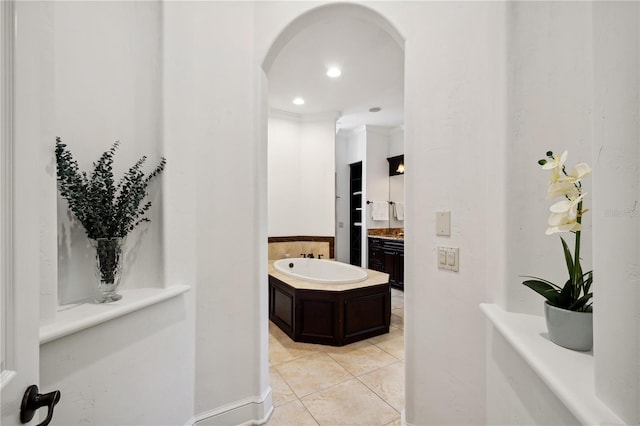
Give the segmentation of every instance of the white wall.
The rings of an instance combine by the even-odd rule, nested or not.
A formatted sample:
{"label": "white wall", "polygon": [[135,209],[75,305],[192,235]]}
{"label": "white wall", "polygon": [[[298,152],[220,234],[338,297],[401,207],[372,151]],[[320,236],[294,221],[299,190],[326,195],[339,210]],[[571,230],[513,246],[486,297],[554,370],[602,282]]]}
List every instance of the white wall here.
{"label": "white wall", "polygon": [[[389,164],[387,160],[389,153],[390,134],[389,129],[373,126],[366,126],[366,173],[365,177],[367,186],[365,194],[366,200],[374,202],[389,201]],[[366,225],[367,229],[389,228],[389,220],[381,221],[373,220],[371,214],[372,205],[368,205],[366,209]],[[368,254],[364,257],[368,260]]]}
{"label": "white wall", "polygon": [[[144,154],[148,157],[147,172],[158,164],[162,155],[161,122],[161,58],[159,5],[152,3],[60,2],[55,5],[52,18],[53,100],[55,121],[50,143],[53,149],[55,136],[60,136],[79,163],[80,169],[91,171],[93,162],[117,140],[121,143],[114,160],[114,175],[117,179]],[[95,281],[84,228],[71,215],[63,198],[58,196],[58,301],[62,305],[93,296],[95,289],[85,283]],[[148,215],[152,222],[140,226],[127,236],[121,288],[162,287],[164,281],[162,263],[162,200],[157,179],[150,187],[150,200],[153,204]]]}
{"label": "white wall", "polygon": [[597,3],[593,4],[594,121],[593,126],[593,198],[594,314],[595,382],[599,397],[607,404],[628,424],[640,424],[640,334],[639,308],[640,304],[640,216],[638,205],[640,171],[638,164],[640,154],[639,103],[639,47],[640,43],[639,22],[640,8],[638,3]]}
{"label": "white wall", "polygon": [[269,117],[268,147],[268,170],[269,236],[293,236],[298,235],[321,236],[335,236],[335,127],[336,113],[330,113],[307,116],[300,116],[273,111]]}
{"label": "white wall", "polygon": [[404,126],[400,126],[395,128],[391,129],[390,133],[389,150],[389,156],[391,157],[400,155],[404,154]]}
{"label": "white wall", "polygon": [[[116,159],[115,173],[119,173],[145,154],[155,164],[163,152],[161,86],[160,4],[128,2],[29,2],[16,5],[20,49],[15,76],[18,87],[32,87],[29,97],[16,100],[19,105],[32,104],[31,109],[19,108],[16,120],[16,140],[29,148],[24,150],[39,166],[30,183],[23,191],[38,194],[40,246],[39,257],[41,324],[54,321],[59,299],[63,303],[94,291],[92,287],[85,293],[81,286],[94,281],[92,273],[74,262],[87,260],[84,234],[77,226],[70,231],[65,209],[58,209],[54,152],[55,136],[61,136],[83,167],[88,166],[117,139],[122,143]],[[192,416],[194,379],[194,320],[191,293],[58,339],[40,347],[40,389],[60,389],[63,398],[56,408],[56,422],[63,424],[182,424]],[[173,251],[164,247],[164,207],[157,182],[151,190],[154,205],[150,213],[151,225],[132,235],[129,241],[136,249],[122,284],[122,288],[166,286],[163,256]],[[186,217],[169,208],[176,225]],[[162,179],[173,181],[169,165]],[[181,283],[190,284],[186,272]],[[172,404],[157,404],[170,398]]]}
{"label": "white wall", "polygon": [[[539,276],[554,282],[565,283],[567,274],[560,237],[545,235],[549,206],[554,202],[545,199],[548,186],[548,175],[536,162],[549,150],[559,154],[568,149],[568,170],[581,161],[591,165],[593,65],[591,51],[591,3],[550,2],[546,3],[517,2],[509,5],[507,50],[508,60],[508,139],[506,156],[507,172],[507,248],[510,260],[507,264],[507,281],[504,286],[507,310],[542,315],[543,299],[521,284],[523,275]],[[582,248],[582,266],[585,271],[591,269],[591,213],[583,217]],[[592,194],[592,183],[589,177],[584,183],[585,192]],[[572,248],[574,236],[566,234],[562,236]],[[589,194],[585,203],[588,209],[593,201]]]}
{"label": "white wall", "polygon": [[350,237],[349,230],[349,212],[350,202],[349,185],[350,171],[348,159],[349,147],[349,135],[347,131],[339,130],[336,136],[336,154],[335,158],[336,176],[336,230],[335,253],[336,260],[346,263],[350,263],[350,251],[349,242]]}
{"label": "white wall", "polygon": [[[501,141],[500,114],[503,101],[500,97],[502,51],[495,46],[500,46],[504,20],[501,3],[413,3],[397,10],[387,6],[383,9],[406,37],[405,64],[405,155],[408,171],[405,176],[407,219],[405,223],[405,341],[407,377],[405,418],[408,424],[460,425],[483,424],[486,418],[486,384],[484,321],[477,305],[486,298],[485,289],[494,266],[487,265],[487,230],[485,226],[493,201],[502,197],[488,186],[484,176],[493,165],[491,154]],[[436,248],[440,245],[460,248],[460,273],[437,270]],[[435,237],[435,211],[451,210],[451,237]]]}
{"label": "white wall", "polygon": [[268,124],[268,201],[269,235],[274,236],[299,235],[308,235],[301,232],[306,221],[302,213],[301,182],[301,155],[300,124],[297,118],[292,119],[278,118],[271,115]]}
{"label": "white wall", "polygon": [[[638,290],[637,286],[638,224],[633,214],[633,202],[638,196],[638,3],[516,3],[509,4],[508,46],[509,82],[507,209],[507,235],[508,269],[501,295],[494,299],[511,311],[540,314],[543,301],[518,285],[523,268],[533,272],[525,272],[562,282],[567,278],[558,238],[543,236],[549,202],[543,199],[547,181],[533,161],[548,149],[558,152],[569,149],[569,167],[583,160],[593,166],[593,175],[583,183],[588,195],[586,207],[590,210],[584,218],[581,256],[583,269],[595,269],[594,298],[594,344],[595,382],[597,395],[628,424],[638,424],[639,389]],[[488,417],[491,424],[523,424],[576,423],[574,418],[558,408],[558,402],[529,370],[521,368],[522,361],[494,333],[488,364]],[[573,238],[567,234],[568,243],[573,247]],[[510,402],[505,410],[505,400]]]}
{"label": "white wall", "polygon": [[165,115],[165,128],[179,143],[194,150],[195,221],[196,237],[196,285],[195,400],[193,410],[198,424],[237,424],[265,419],[272,407],[270,389],[268,385],[267,276],[267,135],[266,85],[255,56],[254,45],[262,35],[254,29],[254,4],[247,2],[168,2],[163,4],[165,79],[164,103],[172,110]]}
{"label": "white wall", "polygon": [[[403,126],[391,129],[389,147],[389,157],[392,157],[404,154],[404,130]],[[404,192],[404,174],[389,177],[389,200],[396,202],[405,202]],[[404,228],[404,220],[399,220],[395,218],[394,211],[392,207],[390,226],[392,228]]]}

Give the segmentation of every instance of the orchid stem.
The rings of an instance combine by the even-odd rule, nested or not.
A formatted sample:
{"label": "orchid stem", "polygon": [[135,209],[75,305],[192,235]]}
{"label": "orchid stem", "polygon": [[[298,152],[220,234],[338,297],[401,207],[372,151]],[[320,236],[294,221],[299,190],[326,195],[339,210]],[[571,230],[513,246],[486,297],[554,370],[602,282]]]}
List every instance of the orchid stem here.
{"label": "orchid stem", "polygon": [[[574,271],[573,284],[576,291],[575,297],[579,297],[580,291],[581,290],[578,286],[578,281],[581,277],[578,276],[581,269],[578,267],[580,259],[580,243],[581,231],[577,230],[575,234],[575,239],[574,262]],[[580,201],[577,208],[578,212],[576,222],[581,225],[582,217],[582,201]]]}

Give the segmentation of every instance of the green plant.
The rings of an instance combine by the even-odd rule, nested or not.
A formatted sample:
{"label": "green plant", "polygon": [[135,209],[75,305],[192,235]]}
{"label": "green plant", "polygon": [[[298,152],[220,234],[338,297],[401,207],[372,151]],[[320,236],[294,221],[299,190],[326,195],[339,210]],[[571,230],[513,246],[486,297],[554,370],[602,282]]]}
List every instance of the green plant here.
{"label": "green plant", "polygon": [[569,174],[567,173],[564,164],[568,155],[567,150],[559,156],[548,150],[547,158],[538,161],[542,168],[550,171],[550,184],[546,199],[565,198],[550,207],[549,226],[546,231],[547,235],[564,232],[575,233],[575,245],[573,257],[565,240],[561,237],[565,261],[569,275],[569,278],[562,287],[542,278],[525,276],[532,279],[522,283],[547,299],[548,303],[556,307],[574,311],[591,311],[590,299],[592,298],[591,286],[593,282],[593,271],[583,272],[580,263],[580,244],[582,216],[589,210],[583,210],[583,200],[586,195],[582,190],[582,179],[592,171],[586,163],[578,163]]}
{"label": "green plant", "polygon": [[166,160],[163,156],[158,166],[146,177],[141,169],[146,160],[146,155],[132,165],[116,185],[112,170],[113,158],[120,142],[115,142],[112,147],[101,155],[97,162],[93,162],[93,170],[90,175],[85,171],[80,171],[77,162],[61,139],[57,136],[55,149],[57,166],[57,179],[60,193],[68,202],[69,208],[84,227],[89,239],[124,237],[140,223],[151,221],[144,215],[151,206],[151,200],[140,206],[147,194],[147,185],[164,170]]}

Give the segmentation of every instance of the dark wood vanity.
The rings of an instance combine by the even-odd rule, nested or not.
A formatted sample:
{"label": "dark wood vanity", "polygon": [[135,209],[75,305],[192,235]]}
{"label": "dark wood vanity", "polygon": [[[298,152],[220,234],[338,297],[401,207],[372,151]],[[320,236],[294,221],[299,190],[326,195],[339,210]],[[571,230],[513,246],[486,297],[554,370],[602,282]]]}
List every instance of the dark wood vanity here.
{"label": "dark wood vanity", "polygon": [[398,238],[380,237],[368,236],[368,260],[369,258],[368,268],[389,274],[389,284],[393,287],[404,291],[404,240]]}

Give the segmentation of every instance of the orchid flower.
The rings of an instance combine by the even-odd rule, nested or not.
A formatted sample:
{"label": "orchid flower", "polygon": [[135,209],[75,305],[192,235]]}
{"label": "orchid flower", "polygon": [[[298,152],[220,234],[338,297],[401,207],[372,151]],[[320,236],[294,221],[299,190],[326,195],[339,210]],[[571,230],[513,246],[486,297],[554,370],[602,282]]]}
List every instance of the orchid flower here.
{"label": "orchid flower", "polygon": [[546,233],[548,235],[561,232],[575,232],[581,230],[581,223],[578,221],[579,213],[578,209],[582,200],[587,193],[584,193],[574,199],[563,200],[551,206],[550,210],[551,212],[548,221],[549,228],[547,228]]}
{"label": "orchid flower", "polygon": [[580,163],[573,167],[571,172],[563,178],[560,178],[561,181],[576,183],[591,173],[591,168],[585,163]]}
{"label": "orchid flower", "polygon": [[560,156],[556,155],[552,156],[551,160],[547,161],[542,165],[542,169],[546,170],[550,170],[550,183],[553,184],[557,183],[561,178],[562,176],[564,165],[568,155],[568,151],[565,150]]}
{"label": "orchid flower", "polygon": [[580,191],[573,181],[562,180],[558,182],[551,184],[549,187],[546,198],[549,199],[554,199],[561,196],[563,197],[567,197],[571,199],[580,195]]}

